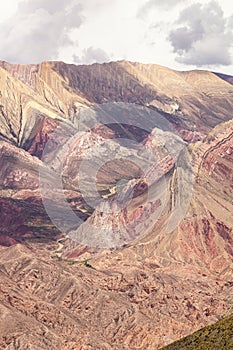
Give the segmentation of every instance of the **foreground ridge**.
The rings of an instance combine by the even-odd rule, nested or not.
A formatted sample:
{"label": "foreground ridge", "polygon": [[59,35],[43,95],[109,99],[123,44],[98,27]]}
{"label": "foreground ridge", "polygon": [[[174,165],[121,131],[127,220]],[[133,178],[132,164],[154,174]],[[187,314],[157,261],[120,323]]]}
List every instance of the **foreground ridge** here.
{"label": "foreground ridge", "polygon": [[204,350],[202,349],[209,350],[231,350],[233,346],[233,338],[232,334],[233,322],[233,315],[222,320],[221,320],[215,324],[204,328],[189,336],[181,340],[167,346],[160,350]]}

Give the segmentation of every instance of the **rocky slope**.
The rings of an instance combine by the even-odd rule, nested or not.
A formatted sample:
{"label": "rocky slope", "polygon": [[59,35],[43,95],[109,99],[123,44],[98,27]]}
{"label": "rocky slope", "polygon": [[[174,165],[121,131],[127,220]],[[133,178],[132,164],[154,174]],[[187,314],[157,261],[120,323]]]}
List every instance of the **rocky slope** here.
{"label": "rocky slope", "polygon": [[[213,323],[219,314],[223,314],[227,312],[229,306],[226,302],[232,286],[218,278],[212,278],[201,271],[183,267],[179,269],[180,277],[174,272],[166,272],[157,265],[140,261],[131,265],[130,261],[118,263],[118,267],[110,266],[99,267],[93,263],[93,268],[89,268],[77,263],[72,265],[70,260],[52,261],[48,250],[41,245],[26,248],[21,245],[16,245],[1,250],[1,290],[0,304],[2,317],[0,339],[1,348],[8,349],[15,347],[23,350],[27,346],[32,349],[154,349],[171,342],[209,323]],[[47,245],[47,249],[55,249],[54,245]],[[104,259],[111,258],[111,253],[107,253]],[[112,253],[116,256],[121,257],[121,253]]]}
{"label": "rocky slope", "polygon": [[216,321],[229,310],[233,286],[232,215],[232,180],[233,86],[221,76],[205,71],[177,72],[164,67],[122,61],[100,65],[82,66],[68,65],[61,62],[47,62],[37,65],[14,65],[4,62],[0,63],[0,245],[0,314],[0,349],[59,349],[63,350],[110,349],[155,350]]}

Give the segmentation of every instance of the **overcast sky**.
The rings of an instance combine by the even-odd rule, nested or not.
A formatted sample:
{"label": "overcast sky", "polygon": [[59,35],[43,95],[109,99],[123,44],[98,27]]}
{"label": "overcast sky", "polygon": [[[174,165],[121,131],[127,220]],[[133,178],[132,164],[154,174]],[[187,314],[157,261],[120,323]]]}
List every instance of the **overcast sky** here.
{"label": "overcast sky", "polygon": [[111,61],[123,59],[148,63],[155,63],[182,70],[197,68],[224,72],[233,75],[233,5],[232,0],[204,0],[200,1],[192,0],[53,0],[7,0],[0,3],[0,59],[17,63],[36,63],[47,60],[60,60],[76,64]]}

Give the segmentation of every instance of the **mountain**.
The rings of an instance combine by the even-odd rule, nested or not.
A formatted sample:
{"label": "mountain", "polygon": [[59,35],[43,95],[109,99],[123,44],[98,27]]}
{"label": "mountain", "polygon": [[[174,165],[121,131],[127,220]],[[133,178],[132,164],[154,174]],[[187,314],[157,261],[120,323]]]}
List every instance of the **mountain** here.
{"label": "mountain", "polygon": [[233,285],[232,189],[233,175],[232,159],[233,105],[233,88],[229,77],[206,71],[179,72],[157,65],[146,65],[124,61],[86,66],[78,66],[57,62],[46,62],[36,65],[17,65],[1,61],[0,66],[0,251],[1,292],[0,297],[0,349],[59,349],[63,350],[106,349],[157,349],[215,322],[229,311]]}
{"label": "mountain", "polygon": [[46,123],[46,116],[52,119],[66,119],[73,120],[80,106],[89,106],[96,103],[113,102],[138,103],[156,108],[160,111],[170,114],[166,117],[174,123],[181,134],[185,132],[187,138],[191,138],[187,130],[202,135],[221,122],[228,120],[232,117],[232,87],[213,73],[205,71],[177,72],[167,68],[156,65],[146,65],[124,61],[101,64],[96,64],[88,66],[78,66],[65,64],[61,62],[47,62],[37,65],[16,65],[0,62],[1,72],[1,89],[15,91],[1,96],[2,104],[6,109],[6,113],[10,119],[10,124],[5,120],[5,129],[2,136],[12,140],[18,145],[28,148],[35,133],[43,130],[42,124]]}
{"label": "mountain", "polygon": [[220,73],[215,73],[217,76],[226,81],[230,83],[231,84],[233,84],[233,77],[232,76]]}

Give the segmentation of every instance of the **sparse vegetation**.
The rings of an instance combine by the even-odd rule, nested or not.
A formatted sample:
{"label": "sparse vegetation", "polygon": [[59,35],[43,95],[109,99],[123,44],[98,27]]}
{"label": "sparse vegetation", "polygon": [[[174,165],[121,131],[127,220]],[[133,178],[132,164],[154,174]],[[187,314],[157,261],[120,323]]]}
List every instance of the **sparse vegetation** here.
{"label": "sparse vegetation", "polygon": [[233,350],[233,316],[230,316],[219,321],[213,325],[204,328],[187,337],[180,340],[165,347],[161,350]]}
{"label": "sparse vegetation", "polygon": [[88,261],[90,260],[86,259],[81,263],[86,267],[89,268],[94,269],[94,268],[91,264],[90,265]]}

